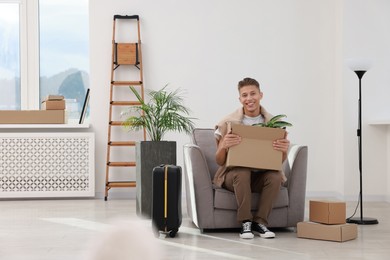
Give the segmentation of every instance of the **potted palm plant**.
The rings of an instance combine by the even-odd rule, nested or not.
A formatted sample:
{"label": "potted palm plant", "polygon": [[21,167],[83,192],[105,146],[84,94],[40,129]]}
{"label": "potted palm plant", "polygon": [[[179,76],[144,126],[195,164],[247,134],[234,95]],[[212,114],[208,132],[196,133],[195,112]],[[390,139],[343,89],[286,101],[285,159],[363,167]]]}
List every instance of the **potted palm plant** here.
{"label": "potted palm plant", "polygon": [[124,121],[124,127],[129,130],[140,130],[145,129],[150,140],[136,143],[136,171],[137,193],[137,214],[147,218],[151,218],[152,192],[152,172],[154,167],[163,164],[176,164],[176,141],[168,141],[164,140],[165,134],[170,131],[190,133],[194,127],[193,118],[189,117],[190,111],[184,104],[182,93],[179,89],[169,92],[166,86],[159,90],[152,90],[147,92],[148,102],[143,98],[133,86],[129,86],[132,91],[141,105],[130,107],[126,114],[127,117]]}
{"label": "potted palm plant", "polygon": [[129,112],[135,112],[136,115],[131,115],[125,119],[124,124],[125,128],[132,130],[139,130],[145,128],[151,141],[162,141],[165,134],[169,131],[173,131],[190,133],[194,127],[193,118],[188,116],[190,112],[188,108],[183,103],[183,98],[179,89],[169,92],[166,89],[167,85],[161,89],[156,91],[152,90],[148,92],[149,99],[148,103],[144,100],[133,86],[129,87],[140,103],[140,106],[131,107]]}

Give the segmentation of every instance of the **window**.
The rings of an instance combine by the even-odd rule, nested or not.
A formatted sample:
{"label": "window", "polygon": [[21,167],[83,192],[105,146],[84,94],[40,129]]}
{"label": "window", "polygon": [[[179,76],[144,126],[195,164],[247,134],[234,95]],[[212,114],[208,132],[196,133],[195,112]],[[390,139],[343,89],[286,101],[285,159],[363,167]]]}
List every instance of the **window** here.
{"label": "window", "polygon": [[89,63],[88,42],[88,1],[84,0],[67,0],[65,1],[39,0],[40,55],[40,101],[50,94],[59,94],[65,96],[67,101],[68,119],[79,119],[88,86]]}
{"label": "window", "polygon": [[68,121],[77,121],[80,116],[86,92],[89,87],[89,59],[88,0],[0,0],[0,33],[1,39],[6,39],[0,41],[0,85],[2,94],[0,98],[0,109],[39,109],[42,100],[48,95],[63,95],[66,100]]}
{"label": "window", "polygon": [[0,2],[0,75],[0,110],[17,110],[21,108],[20,81],[20,60],[19,58],[20,54],[19,49],[20,45],[19,28],[19,4],[11,2],[6,3],[4,2]]}

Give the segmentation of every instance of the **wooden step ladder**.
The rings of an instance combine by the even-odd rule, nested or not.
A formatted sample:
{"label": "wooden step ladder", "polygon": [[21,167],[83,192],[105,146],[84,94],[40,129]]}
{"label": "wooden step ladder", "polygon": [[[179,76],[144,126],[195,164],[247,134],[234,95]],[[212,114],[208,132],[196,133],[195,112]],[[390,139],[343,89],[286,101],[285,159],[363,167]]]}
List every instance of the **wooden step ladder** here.
{"label": "wooden step ladder", "polygon": [[[114,120],[114,118],[119,116],[113,107],[127,107],[141,105],[136,99],[132,100],[118,100],[120,95],[115,95],[121,88],[123,92],[123,87],[127,87],[129,92],[131,92],[129,86],[135,86],[142,98],[144,98],[143,75],[142,59],[139,15],[114,15],[113,20],[112,49],[111,77],[110,90],[109,115],[107,152],[106,169],[105,194],[105,202],[108,198],[108,193],[111,188],[121,188],[136,187],[136,181],[129,179],[123,181],[111,180],[113,176],[113,168],[125,167],[127,169],[132,166],[135,172],[136,163],[135,162],[135,157],[125,161],[116,161],[111,151],[113,147],[128,148],[135,150],[136,140],[116,141],[113,140],[118,132],[123,132],[123,120]],[[122,27],[131,25],[137,27],[136,42],[117,42],[118,36],[118,22],[121,21]],[[142,136],[144,137],[140,140],[146,140],[146,131],[144,130]],[[131,80],[119,80],[120,77],[125,79],[131,78]],[[129,138],[132,139],[131,135],[128,133]]]}

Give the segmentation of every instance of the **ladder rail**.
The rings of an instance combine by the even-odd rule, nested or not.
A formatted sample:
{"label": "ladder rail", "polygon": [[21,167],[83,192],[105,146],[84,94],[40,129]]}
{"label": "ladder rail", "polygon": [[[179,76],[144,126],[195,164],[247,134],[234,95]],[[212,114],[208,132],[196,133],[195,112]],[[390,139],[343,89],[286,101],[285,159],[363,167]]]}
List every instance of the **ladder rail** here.
{"label": "ladder rail", "polygon": [[[116,141],[112,140],[114,132],[113,128],[119,128],[123,126],[123,121],[114,120],[113,115],[114,113],[113,106],[137,106],[141,103],[137,100],[132,101],[114,100],[114,92],[117,86],[119,87],[135,85],[139,87],[139,92],[142,98],[144,98],[143,73],[143,68],[141,44],[140,20],[138,15],[125,16],[121,15],[114,15],[112,27],[112,46],[110,82],[109,108],[107,140],[106,168],[105,185],[105,195],[104,199],[107,200],[109,192],[108,191],[112,188],[119,188],[136,187],[136,181],[132,180],[124,181],[110,181],[111,168],[116,168],[123,167],[127,168],[132,167],[136,167],[136,161],[113,161],[111,150],[112,147],[135,147],[136,141],[132,140],[126,141]],[[116,43],[117,33],[117,20],[121,19],[136,19],[137,21],[136,27],[137,33],[137,43]],[[139,79],[126,81],[116,81],[116,71],[121,65],[127,66],[131,65],[135,66],[139,72]],[[146,140],[146,130],[143,128],[143,140]],[[135,49],[135,64],[131,64],[134,53]],[[119,52],[118,50],[118,46],[122,46]],[[125,50],[122,48],[128,48]]]}
{"label": "ladder rail", "polygon": [[[116,23],[115,19],[113,19],[112,32],[112,41],[111,70],[110,77],[111,79],[109,99],[111,103],[113,97],[113,87],[112,83],[114,78],[114,51],[115,45],[114,47],[115,39]],[[109,145],[107,145],[106,158],[106,165],[105,186],[105,200],[107,200],[108,196],[108,190],[110,189],[109,184],[109,173],[110,171],[108,162],[110,161],[111,153],[111,149]],[[107,140],[111,141],[111,124],[109,123],[108,125]],[[113,121],[112,120],[112,107],[113,106],[109,105],[109,122]]]}
{"label": "ladder rail", "polygon": [[[138,47],[139,51],[140,65],[140,78],[143,83],[143,65],[142,52],[141,35],[140,22],[138,18],[137,22],[138,36]],[[142,84],[141,86],[141,96],[144,101],[144,89]],[[144,127],[143,132],[143,139],[146,140],[146,130]],[[142,113],[143,114],[144,114],[143,110]]]}

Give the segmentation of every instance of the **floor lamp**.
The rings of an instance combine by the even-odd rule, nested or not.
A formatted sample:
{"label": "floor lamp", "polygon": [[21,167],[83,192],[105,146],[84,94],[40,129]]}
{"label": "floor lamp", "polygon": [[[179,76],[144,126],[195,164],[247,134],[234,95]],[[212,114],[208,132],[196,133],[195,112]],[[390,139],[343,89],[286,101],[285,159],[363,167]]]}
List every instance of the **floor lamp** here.
{"label": "floor lamp", "polygon": [[364,67],[359,68],[355,66],[351,66],[351,68],[356,74],[359,80],[359,88],[358,111],[358,127],[357,132],[359,148],[359,161],[360,183],[360,192],[359,196],[360,204],[360,217],[347,218],[347,222],[350,223],[361,224],[365,225],[372,224],[378,224],[378,220],[374,218],[363,217],[363,201],[362,182],[363,184],[362,175],[362,130],[361,101],[361,80],[363,76],[366,72],[368,68],[362,68]]}

